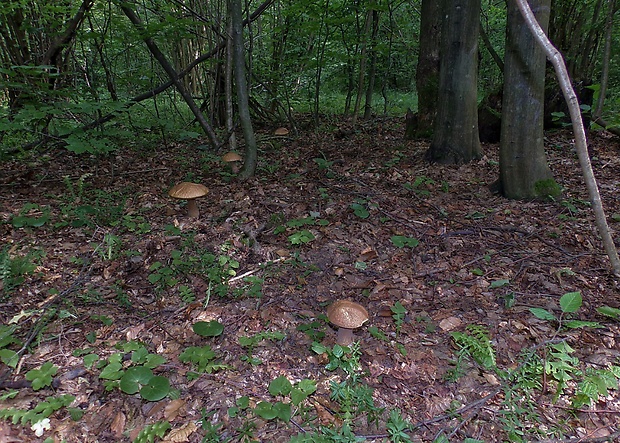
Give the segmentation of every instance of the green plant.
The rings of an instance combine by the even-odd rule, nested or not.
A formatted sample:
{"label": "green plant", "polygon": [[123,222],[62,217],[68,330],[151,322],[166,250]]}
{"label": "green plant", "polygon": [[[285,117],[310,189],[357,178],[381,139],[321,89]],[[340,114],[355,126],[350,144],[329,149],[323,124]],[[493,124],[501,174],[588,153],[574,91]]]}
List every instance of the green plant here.
{"label": "green plant", "polygon": [[[117,345],[123,353],[114,353],[104,360],[89,356],[88,363],[100,370],[99,378],[103,380],[106,390],[118,388],[123,392],[129,395],[139,393],[141,397],[148,401],[159,401],[168,395],[170,391],[170,383],[166,377],[153,375],[152,370],[166,361],[161,355],[149,353],[145,346],[138,342],[133,341]],[[123,357],[124,353],[131,353],[129,366],[123,364]]]}
{"label": "green plant", "polygon": [[230,441],[230,438],[224,438],[221,434],[223,426],[223,423],[219,422],[212,423],[211,418],[217,411],[214,410],[208,411],[204,408],[201,411],[201,417],[200,422],[204,435],[201,442],[204,443],[225,443]]}
{"label": "green plant", "polygon": [[138,435],[133,441],[133,443],[153,443],[156,437],[163,438],[166,433],[171,427],[170,423],[167,421],[161,421],[151,424],[147,425],[142,429]]}
{"label": "green plant", "polygon": [[392,317],[395,323],[397,334],[400,333],[402,327],[404,323],[406,315],[408,311],[404,307],[398,300],[394,305],[390,307],[392,313]]}
{"label": "green plant", "polygon": [[368,202],[366,200],[360,199],[356,199],[356,201],[350,204],[350,207],[353,211],[356,216],[360,218],[365,219],[369,217],[370,213],[367,206],[368,206]]}
{"label": "green plant", "polygon": [[15,368],[19,360],[19,355],[14,351],[7,348],[14,344],[19,344],[19,340],[13,335],[16,331],[18,327],[14,325],[0,325],[0,361],[6,365],[10,367]]}
{"label": "green plant", "polygon": [[560,299],[561,314],[558,318],[551,312],[542,308],[529,308],[530,312],[539,319],[543,320],[556,322],[561,327],[563,326],[568,328],[597,327],[601,327],[600,323],[596,322],[570,319],[571,314],[576,313],[580,308],[582,304],[582,297],[580,292],[571,292],[563,295]]}
{"label": "green plant", "polygon": [[289,235],[288,239],[291,245],[300,245],[309,243],[315,239],[315,236],[308,230],[302,230]]}
{"label": "green plant", "polygon": [[119,236],[109,233],[105,233],[102,242],[95,246],[95,251],[103,261],[108,261],[112,260],[118,257],[119,253],[122,248],[122,240]]}
{"label": "green plant", "polygon": [[386,429],[390,439],[391,443],[408,443],[412,441],[408,434],[404,431],[410,430],[412,426],[408,421],[403,418],[399,409],[394,409],[390,411],[390,412],[388,421],[386,425]]}
{"label": "green plant", "polygon": [[0,419],[10,419],[13,424],[31,425],[32,429],[38,437],[42,436],[45,430],[49,430],[50,426],[49,417],[55,412],[63,408],[67,408],[76,398],[71,395],[62,395],[54,397],[47,397],[46,400],[39,403],[33,408],[29,410],[25,410],[16,408],[4,408],[0,409]]}
{"label": "green plant", "polygon": [[427,189],[435,184],[434,180],[431,179],[425,176],[416,176],[416,177],[413,183],[406,183],[402,186],[407,190],[415,193],[416,195],[425,197],[430,195],[430,191],[431,190]]}
{"label": "green plant", "polygon": [[355,342],[348,346],[343,346],[336,344],[331,348],[327,347],[319,342],[313,342],[311,347],[314,352],[318,354],[325,354],[328,356],[329,362],[326,366],[326,370],[333,371],[339,368],[343,370],[348,376],[353,376],[361,367],[360,363],[361,351],[359,342]]}
{"label": "green plant", "polygon": [[354,417],[362,414],[366,414],[368,425],[373,424],[378,425],[378,421],[385,409],[378,407],[374,404],[373,395],[373,390],[367,385],[360,382],[357,374],[355,374],[339,383],[335,381],[330,381],[330,391],[331,389],[330,399],[338,403],[340,407],[340,414],[345,423],[351,422]]}
{"label": "green plant", "polygon": [[189,304],[195,301],[196,297],[193,291],[189,286],[185,285],[180,285],[178,288],[179,294],[182,300],[185,304]]}
{"label": "green plant", "polygon": [[25,280],[25,276],[31,274],[35,271],[37,266],[35,261],[38,257],[39,253],[29,253],[25,256],[11,256],[11,250],[8,246],[0,250],[0,290],[3,297],[9,296],[13,290],[22,284]]}
{"label": "green plant", "polygon": [[216,355],[209,345],[205,345],[201,347],[190,347],[184,350],[179,356],[179,361],[192,364],[197,372],[202,373],[210,373],[229,368],[229,366],[224,364],[218,363],[215,361]]}
{"label": "green plant", "polygon": [[312,341],[319,342],[325,337],[324,326],[325,328],[325,321],[314,320],[313,322],[299,324],[295,329],[301,332],[304,332]]}
{"label": "green plant", "polygon": [[407,247],[414,248],[418,246],[419,242],[418,240],[412,237],[408,237],[400,235],[395,235],[391,237],[391,241],[396,247],[401,248]]}
{"label": "green plant", "polygon": [[40,227],[50,221],[50,211],[49,207],[31,203],[26,203],[19,212],[19,215],[13,216],[11,219],[11,223],[15,228],[30,227]]}
{"label": "green plant", "polygon": [[27,372],[25,376],[26,380],[30,381],[33,389],[35,391],[51,385],[53,380],[53,376],[57,373],[58,367],[53,365],[51,362],[46,362],[38,369],[33,369]]}

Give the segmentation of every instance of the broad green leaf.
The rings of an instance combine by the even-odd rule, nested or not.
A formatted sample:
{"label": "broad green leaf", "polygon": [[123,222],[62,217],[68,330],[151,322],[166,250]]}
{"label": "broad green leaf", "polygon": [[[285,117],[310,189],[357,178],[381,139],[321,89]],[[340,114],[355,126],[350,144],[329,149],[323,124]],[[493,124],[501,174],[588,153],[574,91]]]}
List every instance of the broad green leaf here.
{"label": "broad green leaf", "polygon": [[131,395],[137,393],[140,389],[141,385],[146,385],[153,378],[153,374],[152,370],[143,366],[135,366],[126,370],[120,381],[120,388],[123,392]]}
{"label": "broad green leaf", "polygon": [[396,247],[400,248],[409,247],[413,248],[419,245],[419,240],[415,239],[417,238],[403,236],[401,235],[395,235],[391,237],[391,241]]}
{"label": "broad green leaf", "polygon": [[544,309],[540,308],[529,308],[530,312],[536,317],[542,320],[552,321],[557,320],[555,316],[550,312]]}
{"label": "broad green leaf", "polygon": [[564,313],[573,313],[577,311],[581,307],[582,303],[582,297],[580,292],[571,292],[563,295],[560,299],[560,307]]}
{"label": "broad green leaf", "polygon": [[507,279],[499,279],[492,282],[491,281],[490,288],[492,289],[499,288],[507,285],[511,282]]}
{"label": "broad green leaf", "polygon": [[0,361],[10,367],[15,368],[16,368],[17,364],[19,361],[19,355],[14,351],[7,349],[0,349]]}
{"label": "broad green leaf", "polygon": [[277,417],[279,418],[283,421],[287,423],[290,421],[291,417],[291,406],[289,403],[277,402],[273,407],[274,412],[275,412]]}
{"label": "broad green leaf", "polygon": [[596,311],[603,315],[616,319],[620,319],[620,309],[611,307],[609,306],[602,306],[596,309],[598,310]]}
{"label": "broad green leaf", "polygon": [[280,376],[270,382],[268,389],[271,395],[275,396],[279,395],[286,396],[291,392],[292,386],[290,382],[285,376]]}
{"label": "broad green leaf", "polygon": [[215,320],[207,322],[203,321],[198,322],[193,325],[193,329],[195,333],[201,336],[208,337],[213,337],[218,336],[222,334],[224,329],[224,325]]}
{"label": "broad green leaf", "polygon": [[142,387],[140,391],[140,395],[145,399],[149,401],[158,401],[162,399],[168,395],[170,391],[170,383],[167,377],[159,376],[153,376],[146,385]]}
{"label": "broad green leaf", "polygon": [[274,410],[273,406],[270,402],[262,402],[258,403],[254,410],[255,414],[262,418],[266,420],[271,420],[277,417],[278,411]]}

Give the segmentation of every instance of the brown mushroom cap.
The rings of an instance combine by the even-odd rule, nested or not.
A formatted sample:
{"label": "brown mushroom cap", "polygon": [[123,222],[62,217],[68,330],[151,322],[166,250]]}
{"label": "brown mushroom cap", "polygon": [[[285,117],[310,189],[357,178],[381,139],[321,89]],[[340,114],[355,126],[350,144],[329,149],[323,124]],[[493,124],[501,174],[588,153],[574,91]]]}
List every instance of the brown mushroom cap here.
{"label": "brown mushroom cap", "polygon": [[226,153],[222,158],[223,161],[228,163],[231,162],[241,161],[243,159],[242,158],[238,153],[234,152],[231,151],[231,152]]}
{"label": "brown mushroom cap", "polygon": [[208,188],[203,185],[189,182],[183,182],[176,185],[170,189],[169,194],[170,197],[180,199],[186,199],[186,200],[198,198],[203,196],[208,193]]}
{"label": "brown mushroom cap", "polygon": [[281,128],[277,128],[274,132],[274,135],[279,136],[285,136],[289,134],[289,130],[288,129],[284,127],[279,127]]}
{"label": "brown mushroom cap", "polygon": [[329,306],[327,310],[327,315],[330,322],[339,328],[354,329],[360,327],[369,319],[369,315],[366,309],[360,304],[347,300],[338,300]]}
{"label": "brown mushroom cap", "polygon": [[208,188],[203,185],[189,182],[182,182],[170,189],[169,194],[170,197],[178,199],[183,199],[188,201],[187,205],[188,215],[193,218],[197,218],[199,215],[199,211],[195,201],[195,199],[203,196],[208,193]]}

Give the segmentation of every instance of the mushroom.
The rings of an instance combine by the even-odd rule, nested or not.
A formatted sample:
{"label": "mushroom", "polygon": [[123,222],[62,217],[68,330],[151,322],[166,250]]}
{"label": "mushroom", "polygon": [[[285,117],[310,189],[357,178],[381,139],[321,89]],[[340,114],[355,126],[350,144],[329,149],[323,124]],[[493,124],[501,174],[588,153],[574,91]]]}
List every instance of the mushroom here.
{"label": "mushroom", "polygon": [[208,193],[208,188],[203,185],[189,182],[182,182],[170,189],[169,196],[173,198],[187,200],[187,204],[188,216],[194,218],[198,218],[199,212],[195,199],[203,196]]}
{"label": "mushroom", "polygon": [[327,310],[327,316],[330,322],[339,328],[338,331],[336,341],[339,345],[346,346],[350,345],[354,340],[353,330],[360,327],[369,319],[369,315],[366,309],[359,304],[348,300],[338,300],[329,306]]}
{"label": "mushroom", "polygon": [[237,153],[232,151],[227,153],[222,157],[223,161],[230,165],[232,172],[236,174],[237,173],[239,172],[241,165],[242,157]]}
{"label": "mushroom", "polygon": [[274,135],[279,136],[285,136],[289,134],[289,130],[287,128],[283,127],[279,127],[274,131]]}

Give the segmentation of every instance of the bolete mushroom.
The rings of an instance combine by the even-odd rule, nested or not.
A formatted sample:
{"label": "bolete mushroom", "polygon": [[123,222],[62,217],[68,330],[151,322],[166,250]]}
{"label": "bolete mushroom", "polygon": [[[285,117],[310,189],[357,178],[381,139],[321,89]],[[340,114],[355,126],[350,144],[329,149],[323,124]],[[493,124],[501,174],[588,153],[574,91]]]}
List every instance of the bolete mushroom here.
{"label": "bolete mushroom", "polygon": [[169,194],[170,197],[178,199],[187,200],[187,204],[188,216],[194,218],[198,218],[199,212],[196,202],[196,199],[208,194],[208,188],[203,185],[189,182],[182,182],[170,189]]}
{"label": "bolete mushroom", "polygon": [[241,165],[242,157],[237,153],[232,151],[227,153],[222,157],[222,159],[225,163],[229,164],[233,173],[238,173],[241,167]]}
{"label": "bolete mushroom", "polygon": [[285,136],[289,134],[289,130],[287,128],[283,127],[279,127],[274,131],[274,135],[279,136]]}
{"label": "bolete mushroom", "polygon": [[330,322],[339,328],[338,331],[336,341],[339,345],[346,346],[350,345],[354,340],[353,330],[360,327],[369,319],[369,315],[366,309],[360,304],[347,300],[338,300],[330,305],[327,310],[327,316]]}

